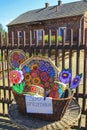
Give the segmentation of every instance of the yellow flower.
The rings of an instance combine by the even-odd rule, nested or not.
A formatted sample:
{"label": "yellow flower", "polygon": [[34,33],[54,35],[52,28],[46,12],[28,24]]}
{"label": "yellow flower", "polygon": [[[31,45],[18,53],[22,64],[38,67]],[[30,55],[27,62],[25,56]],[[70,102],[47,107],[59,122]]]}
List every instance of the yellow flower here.
{"label": "yellow flower", "polygon": [[31,76],[30,73],[25,73],[24,78],[26,82],[29,82],[31,80]]}
{"label": "yellow flower", "polygon": [[38,67],[38,65],[37,64],[33,64],[31,67],[31,70],[39,68]]}
{"label": "yellow flower", "polygon": [[32,80],[32,84],[37,85],[39,85],[41,81],[39,77],[34,78]]}
{"label": "yellow flower", "polygon": [[65,85],[62,85],[62,89],[63,91],[67,88],[66,87]]}

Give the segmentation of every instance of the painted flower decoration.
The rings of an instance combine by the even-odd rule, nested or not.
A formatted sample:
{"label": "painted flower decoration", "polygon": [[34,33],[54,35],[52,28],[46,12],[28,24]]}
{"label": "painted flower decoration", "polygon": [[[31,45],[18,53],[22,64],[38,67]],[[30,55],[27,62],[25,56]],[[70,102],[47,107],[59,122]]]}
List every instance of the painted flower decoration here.
{"label": "painted flower decoration", "polygon": [[40,78],[38,77],[32,79],[32,84],[37,85],[39,85],[41,82]]}
{"label": "painted flower decoration", "polygon": [[38,69],[34,69],[30,71],[32,72],[31,73],[32,77],[34,77],[34,78],[39,76],[40,73]]}
{"label": "painted flower decoration", "polygon": [[52,67],[49,67],[48,71],[49,69],[48,74],[51,76],[49,77],[54,77],[55,75],[55,71]]}
{"label": "painted flower decoration", "polygon": [[30,72],[30,68],[29,67],[25,65],[23,68],[24,73],[27,72],[27,73]]}
{"label": "painted flower decoration", "polygon": [[19,65],[17,61],[18,60],[13,60],[12,63],[13,66],[18,67],[19,67]]}
{"label": "painted flower decoration", "polygon": [[24,51],[20,49],[13,49],[15,50],[11,50],[13,51],[9,53],[8,60],[11,67],[15,69],[15,68],[20,66],[20,64],[24,62],[26,59],[26,55]]}
{"label": "painted flower decoration", "polygon": [[15,70],[11,70],[13,71],[10,71],[9,75],[9,79],[11,83],[16,84],[20,83],[23,79],[23,73],[21,71]]}
{"label": "painted flower decoration", "polygon": [[72,89],[76,89],[74,88],[78,87],[79,84],[81,80],[82,76],[82,74],[79,74],[75,76],[72,81],[70,87]]}
{"label": "painted flower decoration", "polygon": [[19,57],[18,53],[14,53],[13,55],[13,59],[17,60]]}
{"label": "painted flower decoration", "polygon": [[44,72],[46,69],[45,65],[43,64],[39,66],[39,70]]}
{"label": "painted flower decoration", "polygon": [[21,83],[23,81],[24,77],[23,72],[20,70],[18,70],[18,71],[20,75],[20,79],[19,83]]}
{"label": "painted flower decoration", "polygon": [[[29,58],[30,59],[26,60],[26,55],[22,50],[19,49],[15,50],[10,54],[9,62],[12,68],[14,68],[14,70],[9,73],[9,78],[11,83],[13,83],[13,88],[16,92],[21,93],[25,91],[29,92],[31,90],[29,89],[32,84],[37,86],[37,85],[44,89],[45,90],[50,90],[53,86],[53,85],[55,78],[56,77],[58,72],[56,66],[54,65],[53,64],[51,60],[44,57],[45,58],[41,57],[37,57]],[[25,82],[26,84],[26,85],[23,90],[23,86],[22,83]],[[55,95],[57,94],[54,94],[59,92],[56,90],[53,95],[55,96]],[[54,86],[54,89],[56,89],[56,86]],[[26,61],[26,62],[23,61],[27,60]]]}
{"label": "painted flower decoration", "polygon": [[32,77],[31,77],[30,73],[25,73],[24,78],[26,82],[29,82],[30,81]]}
{"label": "painted flower decoration", "polygon": [[44,84],[39,84],[40,87],[44,88]]}
{"label": "painted flower decoration", "polygon": [[31,70],[39,68],[38,67],[38,65],[37,64],[33,64],[31,67]]}
{"label": "painted flower decoration", "polygon": [[65,84],[69,83],[71,79],[72,76],[71,71],[70,69],[64,69],[60,72],[59,77],[59,81]]}
{"label": "painted flower decoration", "polygon": [[40,77],[42,81],[43,82],[47,82],[49,80],[49,76],[46,72],[42,72],[40,75]]}
{"label": "painted flower decoration", "polygon": [[13,85],[13,90],[18,93],[21,94],[23,93],[24,88],[26,84],[25,82],[22,83]]}

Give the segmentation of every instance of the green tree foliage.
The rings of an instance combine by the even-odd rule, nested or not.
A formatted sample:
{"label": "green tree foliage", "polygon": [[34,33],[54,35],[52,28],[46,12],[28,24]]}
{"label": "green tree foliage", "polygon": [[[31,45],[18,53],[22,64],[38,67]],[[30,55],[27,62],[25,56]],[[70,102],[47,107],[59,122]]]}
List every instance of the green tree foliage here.
{"label": "green tree foliage", "polygon": [[[51,37],[51,41],[54,42],[56,41],[55,36],[56,35],[52,35]],[[48,42],[48,35],[45,35],[44,38],[45,42]],[[62,42],[62,36],[58,36],[58,41],[61,42]]]}
{"label": "green tree foliage", "polygon": [[4,44],[5,38],[5,34],[6,32],[3,27],[1,23],[0,26],[0,31],[2,34],[2,38]]}

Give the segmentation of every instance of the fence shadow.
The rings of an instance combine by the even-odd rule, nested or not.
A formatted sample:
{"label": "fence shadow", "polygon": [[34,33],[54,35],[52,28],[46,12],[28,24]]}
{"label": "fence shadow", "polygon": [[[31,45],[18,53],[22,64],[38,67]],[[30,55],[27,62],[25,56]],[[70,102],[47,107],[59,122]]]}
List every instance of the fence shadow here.
{"label": "fence shadow", "polygon": [[0,118],[0,130],[20,130],[17,126],[12,123],[8,118],[6,118],[2,117],[4,118]]}
{"label": "fence shadow", "polygon": [[87,129],[83,127],[79,128],[76,126],[75,126],[69,130],[85,130]]}
{"label": "fence shadow", "polygon": [[[20,130],[20,128],[19,128],[15,125],[7,118],[3,118],[5,117],[1,118],[0,119],[0,130]],[[76,126],[75,126],[69,130],[85,130],[87,129],[83,127],[79,128]]]}

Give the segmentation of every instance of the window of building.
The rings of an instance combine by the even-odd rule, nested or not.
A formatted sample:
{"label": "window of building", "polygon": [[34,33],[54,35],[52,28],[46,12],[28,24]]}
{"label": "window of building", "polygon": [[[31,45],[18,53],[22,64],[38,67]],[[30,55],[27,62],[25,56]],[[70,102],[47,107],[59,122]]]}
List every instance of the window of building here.
{"label": "window of building", "polygon": [[38,42],[38,43],[42,41],[42,31],[44,30],[40,29],[38,30],[34,30],[33,33],[33,42],[35,45],[36,40],[36,36],[37,34]]}
{"label": "window of building", "polygon": [[33,36],[34,40],[36,38],[36,34],[37,32],[38,41],[42,40],[42,31],[44,30],[40,29],[38,30],[34,30],[33,34],[34,32]]}
{"label": "window of building", "polygon": [[62,42],[63,36],[63,30],[65,30],[65,36],[64,34],[65,38],[66,41],[67,36],[67,31],[66,27],[59,27],[58,30],[58,38],[59,42]]}
{"label": "window of building", "polygon": [[18,36],[19,38],[23,37],[23,35],[22,31],[18,31]]}
{"label": "window of building", "polygon": [[38,30],[38,39],[39,41],[42,40],[42,29]]}

